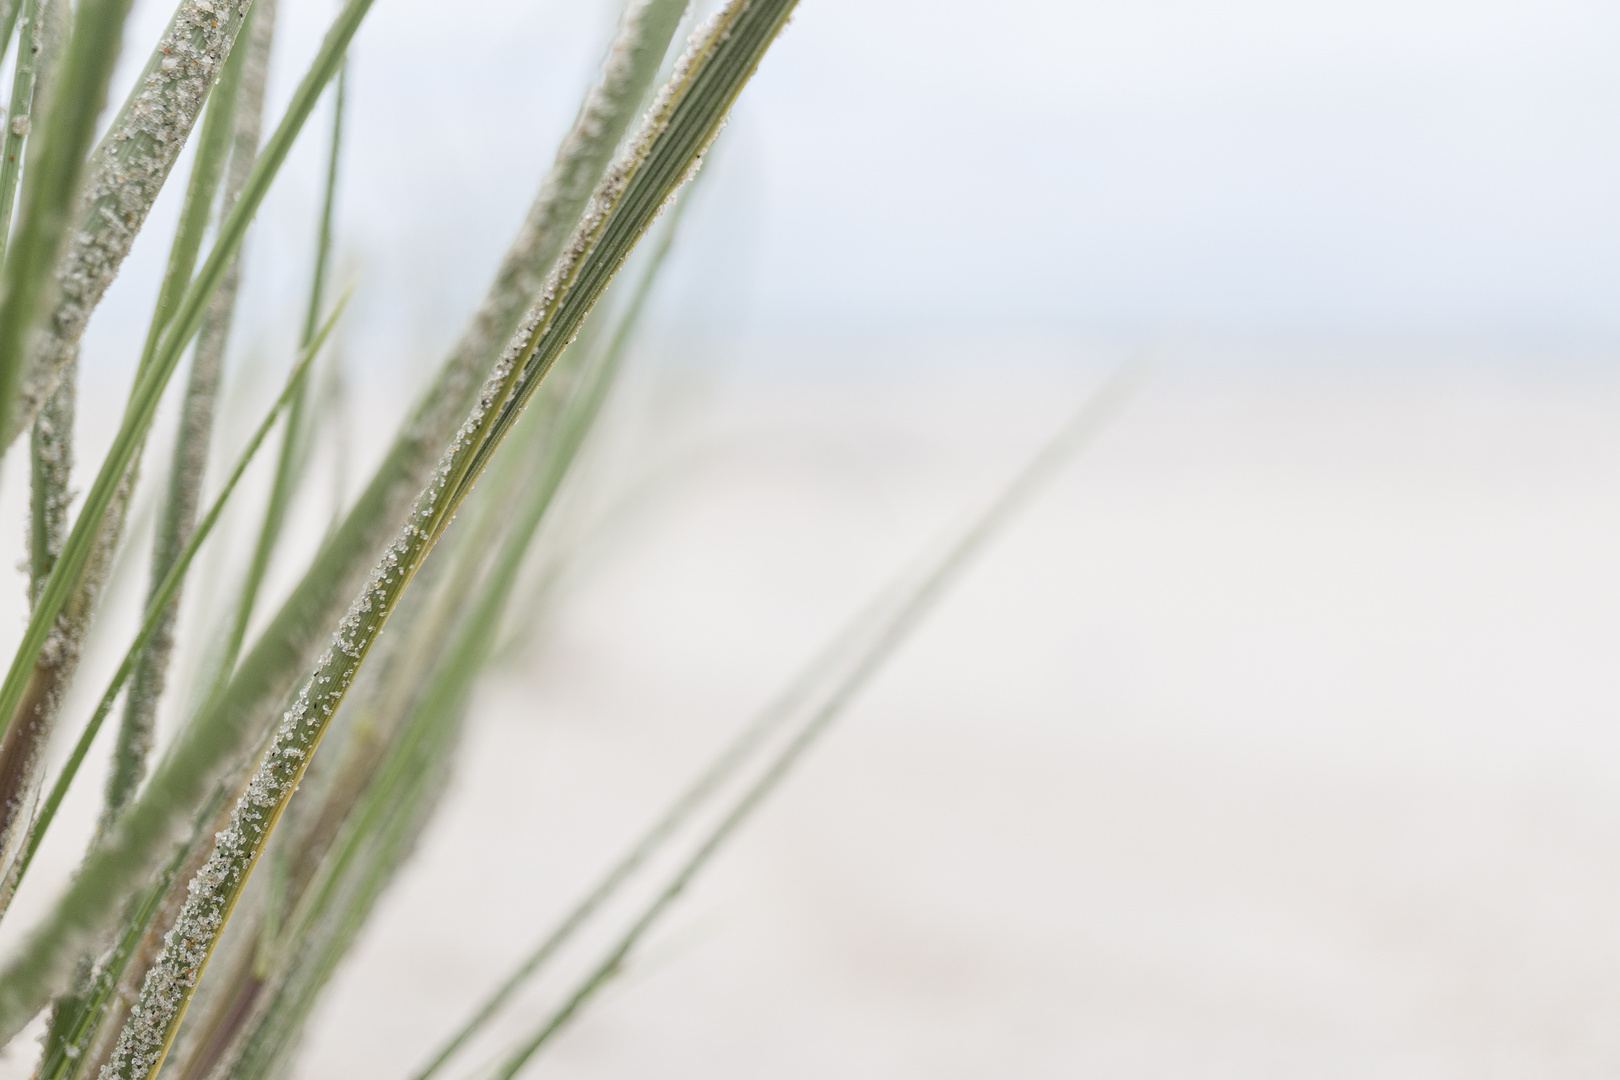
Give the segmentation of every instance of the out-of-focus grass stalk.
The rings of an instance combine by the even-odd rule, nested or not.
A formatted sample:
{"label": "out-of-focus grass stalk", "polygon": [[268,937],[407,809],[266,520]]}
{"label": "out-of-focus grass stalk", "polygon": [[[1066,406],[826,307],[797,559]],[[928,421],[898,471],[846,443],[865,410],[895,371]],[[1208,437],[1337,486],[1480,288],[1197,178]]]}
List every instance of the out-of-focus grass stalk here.
{"label": "out-of-focus grass stalk", "polygon": [[[18,181],[21,170],[26,139],[33,124],[33,105],[40,62],[45,44],[44,35],[45,20],[41,16],[41,0],[22,0],[18,55],[14,70],[12,91],[3,139],[0,143],[0,253],[4,252],[10,235]],[[8,5],[6,20],[0,24],[0,57],[3,57],[4,42],[11,38],[11,25],[18,17],[18,3]]]}
{"label": "out-of-focus grass stalk", "polygon": [[293,398],[296,387],[318,353],[343,310],[344,302],[339,303],[296,362],[286,385],[245,446],[218,495],[151,594],[139,630],[65,763],[42,807],[21,867],[23,871],[31,860],[97,734],[128,679],[171,607],[198,551],[205,542],[241,478],[277,420]]}
{"label": "out-of-focus grass stalk", "polygon": [[794,6],[794,0],[734,0],[695,36],[639,132],[600,183],[576,232],[553,269],[542,296],[481,391],[477,404],[446,452],[430,486],[422,492],[409,521],[382,558],[275,735],[207,864],[191,882],[187,902],[142,990],[138,1012],[126,1026],[109,1066],[111,1077],[133,1080],[162,1063],[199,977],[270,834],[389,612],[540,382],[664,204],[694,170],[735,100]]}
{"label": "out-of-focus grass stalk", "polygon": [[[561,1004],[491,1072],[491,1080],[510,1080],[625,966],[631,951],[738,829],[744,824],[837,718],[990,541],[1036,493],[1110,422],[1137,386],[1143,373],[1141,364],[1133,362],[1109,378],[1059,434],[1039,452],[974,522],[904,588],[889,610],[865,613],[843,631],[804,675],[805,700],[815,702],[798,727],[624,932]],[[823,669],[826,659],[843,653],[845,662]],[[853,639],[861,644],[848,650],[840,643]],[[730,746],[710,772],[735,751]]]}
{"label": "out-of-focus grass stalk", "polygon": [[[161,338],[192,278],[216,193],[230,151],[238,92],[247,50],[233,50],[221,69],[219,80],[211,93],[174,238],[137,371],[137,377],[149,368]],[[133,695],[114,748],[100,830],[106,829],[121,810],[142,777],[151,736],[149,717]],[[154,542],[153,587],[161,580],[166,555],[170,561],[178,546],[174,539],[180,525],[177,515],[184,514],[183,493],[172,491]],[[122,537],[104,532],[102,547],[116,547]],[[186,429],[183,421],[177,453],[183,449]],[[138,451],[131,470],[140,467]],[[195,513],[195,498],[192,494],[190,511]]]}
{"label": "out-of-focus grass stalk", "polygon": [[[222,362],[232,320],[240,274],[240,255],[233,258],[205,313],[199,329],[170,466],[165,506],[154,538],[149,598],[155,596],[193,531],[211,437]],[[225,141],[229,163],[220,199],[223,214],[231,211],[257,155],[264,92],[276,12],[275,0],[256,0],[245,25],[249,40],[229,58],[204,120],[198,157],[218,139]],[[166,683],[179,602],[177,589],[138,658],[115,746],[99,832],[104,832],[126,805],[146,772],[158,704]],[[203,166],[194,163],[192,181],[187,193],[187,210],[192,204],[193,190],[203,186],[197,177]],[[154,318],[150,347],[159,326]]]}
{"label": "out-of-focus grass stalk", "polygon": [[36,419],[31,438],[31,485],[28,575],[28,595],[31,605],[36,602],[55,563],[65,534],[69,499],[69,483],[73,459],[73,439],[76,405],[73,381],[69,379],[53,394],[46,407]]}
{"label": "out-of-focus grass stalk", "polygon": [[[0,715],[13,715],[21,699],[25,676],[44,641],[45,634],[83,565],[100,519],[152,419],[164,387],[271,183],[326,82],[333,74],[373,0],[348,0],[333,24],[279,124],[251,172],[240,199],[224,221],[215,244],[182,301],[149,369],[139,380],[122,423],[30,623],[7,680],[0,687]],[[89,855],[85,868],[52,911],[0,973],[0,1040],[9,1039],[50,996],[65,990],[74,959],[110,928],[106,924],[136,879],[162,858],[162,843],[154,832],[177,815],[184,821],[203,792],[179,806],[162,808],[157,818],[128,826],[131,814]]]}
{"label": "out-of-focus grass stalk", "polygon": [[[79,189],[86,154],[117,57],[130,0],[82,0],[52,87],[47,87],[49,102],[39,138],[33,140],[21,195],[23,214],[7,253],[0,304],[0,424],[12,417],[27,361],[30,336],[41,323],[41,313],[51,296],[53,275]],[[56,384],[54,378],[25,417],[12,420],[6,443],[27,426]]]}
{"label": "out-of-focus grass stalk", "polygon": [[[248,0],[180,0],[169,26],[153,50],[143,72],[90,158],[81,200],[76,189],[61,209],[77,221],[60,265],[51,259],[53,296],[40,340],[22,343],[29,358],[14,412],[8,393],[0,418],[10,417],[0,448],[8,444],[30,421],[74,355],[90,315],[110,285],[188,137],[233,46],[249,6]],[[105,97],[105,80],[89,114],[92,122]],[[89,138],[88,130],[74,157],[82,163]],[[116,30],[118,24],[106,24],[103,32]]]}
{"label": "out-of-focus grass stalk", "polygon": [[[228,679],[238,657],[256,601],[303,471],[301,449],[308,437],[306,415],[309,380],[300,380],[292,399],[262,524],[243,582],[220,667],[221,679]],[[300,344],[306,344],[315,331],[331,257],[333,216],[342,138],[347,64],[340,69],[334,93],[332,124],[322,209],[319,221],[309,296]]]}

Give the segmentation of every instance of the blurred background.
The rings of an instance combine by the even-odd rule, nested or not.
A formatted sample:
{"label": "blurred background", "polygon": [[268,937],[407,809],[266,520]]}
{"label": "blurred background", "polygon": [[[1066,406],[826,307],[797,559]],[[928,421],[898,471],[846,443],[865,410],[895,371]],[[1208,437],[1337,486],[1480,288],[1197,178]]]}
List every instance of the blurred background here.
{"label": "blurred background", "polygon": [[[993,547],[614,986],[535,1071],[556,1076],[1610,1077],[1620,1062],[1620,367],[1620,7],[1571,1],[1361,3],[805,0],[721,135],[590,463],[595,523],[548,606],[481,693],[450,801],[334,988],[302,1066],[309,1077],[404,1076],[723,741],[918,551],[985,503],[1113,366],[1150,343],[1163,359],[1125,413]],[[386,435],[479,298],[597,64],[619,8],[615,3],[381,0],[355,45],[338,212],[342,276],[358,283],[342,340],[350,437],[330,444],[332,502],[366,475]],[[296,336],[324,164],[320,140],[306,136],[253,233],[236,350],[278,380]],[[119,408],[149,308],[178,191],[169,192],[86,339],[86,416]],[[285,0],[269,109],[278,111],[331,14],[329,0]],[[169,7],[143,0],[126,84]],[[538,1017],[542,992],[499,1034],[510,1037]],[[313,546],[331,506],[305,506]],[[8,470],[0,501],[27,489]]]}

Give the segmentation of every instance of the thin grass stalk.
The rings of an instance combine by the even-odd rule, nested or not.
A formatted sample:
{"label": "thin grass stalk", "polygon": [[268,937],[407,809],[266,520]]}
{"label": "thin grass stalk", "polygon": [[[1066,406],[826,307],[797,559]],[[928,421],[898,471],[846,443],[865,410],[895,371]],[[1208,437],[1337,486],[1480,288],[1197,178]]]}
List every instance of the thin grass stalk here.
{"label": "thin grass stalk", "polygon": [[[167,29],[150,56],[142,74],[91,157],[81,202],[63,206],[64,215],[72,211],[78,226],[59,266],[53,261],[55,296],[38,340],[27,343],[28,364],[14,414],[8,394],[0,417],[11,417],[1,448],[26,427],[74,354],[89,317],[111,283],[179,155],[236,40],[249,6],[248,0],[181,0]],[[97,113],[105,96],[105,83],[95,101]],[[82,162],[88,132],[75,157]],[[129,0],[97,0],[103,4],[122,2],[126,9]]]}
{"label": "thin grass stalk", "polygon": [[[285,518],[302,475],[301,447],[307,442],[308,379],[300,381],[291,403],[262,524],[243,583],[220,667],[221,678],[227,680],[238,658],[255,603],[285,523]],[[310,290],[300,344],[306,344],[316,329],[331,257],[333,219],[342,137],[347,64],[339,69],[334,95],[332,125],[323,198],[317,233]]]}
{"label": "thin grass stalk", "polygon": [[[239,251],[231,260],[205,312],[197,334],[189,380],[183,401],[179,438],[171,467],[169,489],[177,505],[166,514],[165,522],[183,523],[188,536],[196,498],[206,469],[221,371],[234,319],[236,300],[241,278],[241,255]],[[243,73],[232,148],[220,201],[220,217],[226,217],[234,206],[257,158],[265,90],[276,17],[276,0],[257,0],[252,11],[246,66]],[[130,743],[153,729],[157,704],[164,690],[173,649],[173,628],[180,600],[177,594],[164,621],[143,653],[131,687],[124,724],[130,726]],[[174,539],[184,542],[185,536],[177,531]],[[154,551],[154,572],[159,559]],[[110,793],[107,806],[115,805]]]}
{"label": "thin grass stalk", "polygon": [[37,602],[59,554],[66,531],[70,497],[69,486],[72,469],[76,404],[76,373],[70,373],[36,420],[31,437],[30,460],[31,472],[30,529],[28,539],[28,597],[31,607]]}
{"label": "thin grass stalk", "polygon": [[[239,93],[251,47],[233,50],[224,64],[205,115],[178,225],[137,372],[149,367],[159,341],[191,279],[211,211],[234,141]],[[179,553],[195,520],[202,468],[206,458],[219,371],[218,354],[204,351],[199,341],[184,398],[164,508],[153,543],[149,596],[154,594]],[[171,647],[175,608],[168,608],[153,638],[154,647],[138,666],[115,743],[98,833],[111,826],[144,776],[166,661]],[[253,8],[247,16],[249,26],[259,17]]]}
{"label": "thin grass stalk", "polygon": [[794,6],[794,0],[739,0],[723,9],[695,38],[635,139],[598,188],[582,222],[551,275],[542,297],[481,392],[479,401],[441,461],[436,480],[420,495],[411,519],[386,552],[273,739],[206,867],[191,881],[189,897],[166,948],[144,984],[138,1014],[127,1024],[111,1063],[112,1076],[137,1080],[165,1057],[203,969],[263,847],[388,613],[543,377],[662,207],[694,170],[736,98]]}
{"label": "thin grass stalk", "polygon": [[[402,739],[423,722],[423,702],[442,671],[447,641],[451,651],[477,592],[488,549],[499,536],[506,515],[500,512],[516,493],[517,471],[508,467],[479,496],[480,509],[429,562],[415,588],[402,599],[405,634],[391,637],[383,655],[374,656],[359,689],[328,736],[328,745],[306,775],[267,852],[272,883],[243,898],[198,993],[170,1060],[176,1080],[193,1080],[228,1075],[236,1080],[255,1075],[267,1055],[277,1057],[284,1041],[295,1036],[303,1010],[321,984],[308,981],[307,965],[329,949],[330,907],[318,913],[318,926],[301,925],[310,888],[324,879],[334,844],[352,835],[359,810],[375,792]],[[428,808],[417,803],[395,802],[394,810],[425,819]],[[377,837],[369,833],[360,838],[372,854]],[[396,785],[389,789],[398,800],[406,796]],[[291,920],[282,914],[296,901]]]}
{"label": "thin grass stalk", "polygon": [[[45,44],[44,33],[45,19],[41,18],[41,0],[22,0],[19,48],[3,140],[0,140],[0,253],[4,252],[10,236],[18,182],[22,166],[25,143],[33,122],[33,107],[39,66]],[[9,40],[11,29],[9,23],[17,20],[19,4],[13,3],[8,6],[3,40]]]}
{"label": "thin grass stalk", "polygon": [[282,391],[244,447],[221,490],[150,597],[139,630],[59,774],[51,792],[44,803],[18,875],[27,868],[101,726],[172,605],[196,555],[209,536],[239,482],[274,425],[291,401],[295,387],[315,358],[345,306],[340,302],[297,361]]}
{"label": "thin grass stalk", "polygon": [[[7,252],[0,306],[0,423],[14,416],[16,400],[26,366],[31,334],[42,323],[41,312],[53,300],[53,274],[65,239],[84,169],[84,160],[118,54],[130,0],[81,0],[54,88],[49,90],[49,104],[40,138],[33,141],[22,193],[23,218]],[[5,444],[28,426],[72,357],[64,354],[49,387],[44,387],[26,417],[13,418]]]}
{"label": "thin grass stalk", "polygon": [[1031,498],[1106,427],[1141,382],[1143,366],[1133,362],[1111,376],[1066,426],[1038,453],[988,507],[917,580],[915,585],[875,628],[864,627],[859,619],[845,634],[871,635],[851,666],[827,685],[823,699],[630,925],[555,1011],[509,1054],[490,1075],[490,1080],[511,1080],[625,966],[632,950],[689,886],[720,849],[755,812],[838,717],[991,540]]}

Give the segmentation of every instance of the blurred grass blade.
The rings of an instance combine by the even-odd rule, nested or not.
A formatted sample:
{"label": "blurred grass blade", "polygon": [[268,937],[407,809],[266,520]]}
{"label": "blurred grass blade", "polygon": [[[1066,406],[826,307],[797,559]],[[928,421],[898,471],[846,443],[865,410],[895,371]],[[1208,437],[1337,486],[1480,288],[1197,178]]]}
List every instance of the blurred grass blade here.
{"label": "blurred grass blade", "polygon": [[[21,0],[21,29],[19,33],[19,47],[3,138],[0,142],[0,254],[5,251],[10,237],[17,187],[23,161],[25,143],[33,123],[35,89],[45,43],[44,33],[45,19],[41,17],[41,4],[54,0]],[[19,4],[15,1],[8,6],[6,18],[0,29],[0,56],[3,56],[3,42],[10,40],[12,24],[17,21]]]}
{"label": "blurred grass blade", "polygon": [[52,260],[50,285],[54,293],[40,339],[28,344],[24,382],[14,412],[2,413],[4,446],[25,429],[77,352],[81,336],[91,314],[115,276],[185,144],[236,39],[250,4],[244,0],[182,0],[123,104],[89,159],[82,199],[63,204],[63,214],[79,213],[60,262]]}
{"label": "blurred grass blade", "polygon": [[846,707],[985,546],[1019,509],[1113,418],[1142,379],[1142,365],[1131,363],[1111,377],[1052,441],[1048,443],[988,507],[905,592],[885,615],[858,618],[830,647],[836,652],[843,637],[860,638],[864,643],[850,654],[848,668],[830,677],[813,665],[807,679],[820,683],[818,700],[803,722],[597,964],[556,1010],[493,1071],[492,1078],[511,1080],[624,966],[632,950],[732,835],[753,813]]}
{"label": "blurred grass blade", "polygon": [[[308,438],[306,412],[308,393],[308,378],[304,378],[294,390],[260,533],[249,563],[220,666],[220,677],[227,680],[238,658],[256,600],[285,521],[286,515],[301,477],[301,448]],[[343,128],[346,64],[339,71],[334,96],[333,119],[321,215],[319,220],[310,290],[300,344],[306,344],[315,332],[331,256],[333,215]]]}
{"label": "blurred grass blade", "polygon": [[436,479],[418,496],[416,507],[340,625],[330,647],[285,716],[206,867],[195,877],[167,948],[149,973],[139,1004],[139,1022],[125,1025],[108,1075],[131,1080],[162,1063],[202,971],[264,845],[389,612],[542,379],[663,206],[696,167],[732,105],[794,6],[794,0],[738,0],[722,9],[695,38],[637,134],[597,188],[580,226],[550,275],[547,286],[484,387],[477,404],[441,460]]}
{"label": "blurred grass blade", "polygon": [[[222,225],[215,244],[183,298],[148,371],[138,381],[122,423],[31,620],[12,667],[0,689],[0,716],[14,716],[29,670],[87,557],[96,528],[152,419],[164,387],[275,176],[325,85],[334,73],[373,0],[347,0],[249,176],[240,198]],[[0,1042],[11,1037],[50,996],[65,989],[73,959],[87,943],[82,936],[100,936],[106,918],[154,852],[151,842],[120,843],[121,829],[96,850],[104,857],[103,867],[125,881],[118,887],[94,875],[81,874],[45,923],[0,972]],[[196,800],[172,810],[184,816]]]}
{"label": "blurred grass blade", "polygon": [[[0,299],[0,424],[12,417],[33,330],[44,323],[41,314],[52,297],[53,275],[78,195],[85,159],[119,51],[130,0],[81,0],[63,58],[47,90],[49,101],[39,138],[33,139],[22,190],[22,216],[7,253]],[[35,407],[23,421],[12,423],[5,444],[32,420]]]}
{"label": "blurred grass blade", "polygon": [[149,599],[139,631],[110,682],[41,809],[18,875],[25,872],[86,754],[150,640],[169,609],[194,558],[209,535],[239,481],[275,423],[292,400],[297,386],[318,354],[347,303],[346,293],[294,365],[284,388],[246,444],[218,495]]}

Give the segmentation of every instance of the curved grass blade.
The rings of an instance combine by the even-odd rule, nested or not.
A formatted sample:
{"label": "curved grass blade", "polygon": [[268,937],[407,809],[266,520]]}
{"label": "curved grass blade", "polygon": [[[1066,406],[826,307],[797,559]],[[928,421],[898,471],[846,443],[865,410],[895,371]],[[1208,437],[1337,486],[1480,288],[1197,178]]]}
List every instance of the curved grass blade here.
{"label": "curved grass blade", "polygon": [[93,741],[169,607],[193,561],[223,511],[236,486],[275,423],[291,401],[299,383],[323,345],[347,303],[346,293],[296,362],[284,388],[247,443],[218,495],[149,599],[140,628],[59,775],[40,812],[19,871],[19,877],[31,861]]}
{"label": "curved grass blade", "polygon": [[343,620],[329,649],[284,718],[207,865],[190,883],[190,894],[166,948],[143,985],[138,1017],[125,1027],[110,1066],[110,1077],[132,1080],[161,1063],[189,1003],[196,982],[269,836],[382,624],[545,373],[570,340],[623,261],[669,199],[694,170],[738,95],[795,5],[795,0],[734,0],[697,35],[625,153],[604,177],[576,233],[548,280],[549,284],[485,386],[476,406],[442,459],[434,482],[418,496],[416,508]]}
{"label": "curved grass blade", "polygon": [[[862,616],[841,635],[863,640],[850,654],[848,668],[829,677],[812,666],[805,677],[819,686],[819,698],[807,717],[609,950],[557,1009],[495,1068],[490,1080],[511,1080],[624,967],[632,950],[737,830],[744,824],[941,598],[943,594],[1016,512],[1113,418],[1141,380],[1142,366],[1132,363],[1111,377],[1052,441],[1048,443],[987,508],[903,594],[886,614]],[[832,648],[838,651],[840,638],[835,638]]]}

